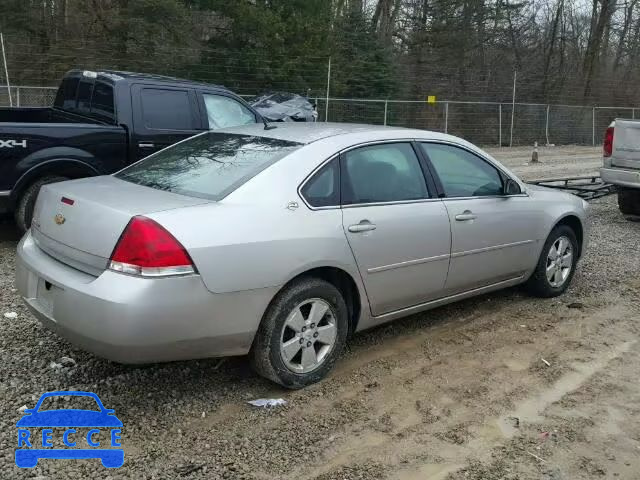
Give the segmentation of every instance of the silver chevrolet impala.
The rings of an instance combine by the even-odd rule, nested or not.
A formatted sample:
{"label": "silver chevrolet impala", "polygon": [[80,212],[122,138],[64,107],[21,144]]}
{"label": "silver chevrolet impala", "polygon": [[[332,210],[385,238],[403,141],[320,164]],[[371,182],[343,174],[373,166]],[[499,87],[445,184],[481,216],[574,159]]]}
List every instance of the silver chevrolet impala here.
{"label": "silver chevrolet impala", "polygon": [[288,388],[299,388],[319,380],[331,370],[351,334],[404,316],[475,295],[519,284],[538,297],[560,296],[568,287],[587,242],[586,202],[575,196],[523,184],[517,177],[482,150],[457,137],[427,131],[371,126],[322,123],[293,123],[267,129],[259,124],[203,133],[157,153],[113,175],[69,181],[43,186],[36,205],[32,227],[18,246],[17,286],[29,308],[42,323],[67,339],[99,355],[119,362],[136,363],[249,354],[256,371]]}

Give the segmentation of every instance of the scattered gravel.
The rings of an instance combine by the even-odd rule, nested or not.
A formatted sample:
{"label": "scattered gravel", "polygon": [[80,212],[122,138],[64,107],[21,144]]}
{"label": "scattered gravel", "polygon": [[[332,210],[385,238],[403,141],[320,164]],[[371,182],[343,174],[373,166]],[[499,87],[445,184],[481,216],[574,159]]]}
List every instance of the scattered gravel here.
{"label": "scattered gravel", "polygon": [[[332,375],[325,382],[292,393],[254,375],[244,358],[183,362],[137,367],[114,364],[81,351],[45,330],[33,319],[12,288],[16,235],[9,224],[0,225],[0,312],[17,312],[17,318],[0,318],[0,478],[73,479],[80,478],[141,479],[377,479],[451,478],[456,479],[530,479],[591,478],[598,475],[632,479],[639,470],[640,392],[636,375],[640,367],[639,306],[640,224],[626,222],[618,213],[613,196],[593,202],[591,244],[570,291],[560,299],[532,300],[514,288],[408,318],[356,336]],[[42,461],[31,471],[14,467],[15,424],[23,407],[31,408],[42,393],[55,390],[92,390],[123,422],[122,442],[125,448],[125,466],[108,471],[96,460]],[[258,398],[284,398],[288,404],[270,409],[254,408],[246,402]],[[541,162],[549,161],[545,151],[540,153]]]}

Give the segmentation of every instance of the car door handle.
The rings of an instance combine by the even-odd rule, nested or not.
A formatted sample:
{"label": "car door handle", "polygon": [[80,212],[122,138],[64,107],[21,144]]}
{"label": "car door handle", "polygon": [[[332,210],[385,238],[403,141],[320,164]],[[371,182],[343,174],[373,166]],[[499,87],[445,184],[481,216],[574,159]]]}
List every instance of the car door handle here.
{"label": "car door handle", "polygon": [[155,144],[151,142],[141,142],[138,144],[139,148],[155,148]]}
{"label": "car door handle", "polygon": [[363,220],[358,224],[350,225],[348,228],[349,232],[356,233],[371,231],[375,230],[378,227],[374,224],[373,224],[367,220]]}
{"label": "car door handle", "polygon": [[477,215],[473,214],[470,210],[466,210],[461,214],[459,214],[455,216],[456,221],[466,221],[473,220],[477,218]]}

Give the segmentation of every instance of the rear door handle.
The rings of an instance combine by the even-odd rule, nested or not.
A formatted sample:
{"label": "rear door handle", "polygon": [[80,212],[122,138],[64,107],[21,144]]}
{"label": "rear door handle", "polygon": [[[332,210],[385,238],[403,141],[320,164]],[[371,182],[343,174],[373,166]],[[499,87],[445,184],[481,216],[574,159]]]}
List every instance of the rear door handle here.
{"label": "rear door handle", "polygon": [[373,224],[367,220],[363,220],[358,224],[350,225],[348,228],[349,232],[356,233],[371,231],[375,230],[378,227],[374,224]]}
{"label": "rear door handle", "polygon": [[138,144],[139,148],[155,148],[155,144],[151,142],[141,142]]}
{"label": "rear door handle", "polygon": [[466,210],[461,214],[459,214],[455,216],[456,221],[466,221],[473,220],[477,218],[477,215],[473,214],[470,210]]}

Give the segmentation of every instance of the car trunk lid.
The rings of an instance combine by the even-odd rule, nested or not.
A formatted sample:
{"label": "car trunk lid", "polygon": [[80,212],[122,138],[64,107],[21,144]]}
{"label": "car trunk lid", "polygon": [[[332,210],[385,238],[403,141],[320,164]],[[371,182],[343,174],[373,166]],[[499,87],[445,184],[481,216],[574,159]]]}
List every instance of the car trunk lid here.
{"label": "car trunk lid", "polygon": [[32,234],[37,245],[44,251],[58,260],[77,269],[96,276],[106,269],[109,259],[118,240],[133,216],[209,203],[208,200],[180,195],[130,183],[110,176],[103,176],[63,182],[44,186],[40,191],[34,212],[32,227]]}

